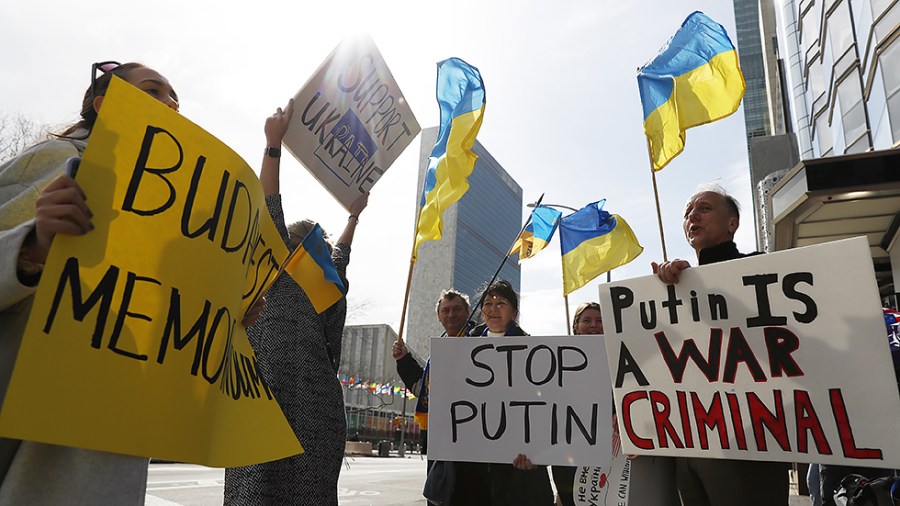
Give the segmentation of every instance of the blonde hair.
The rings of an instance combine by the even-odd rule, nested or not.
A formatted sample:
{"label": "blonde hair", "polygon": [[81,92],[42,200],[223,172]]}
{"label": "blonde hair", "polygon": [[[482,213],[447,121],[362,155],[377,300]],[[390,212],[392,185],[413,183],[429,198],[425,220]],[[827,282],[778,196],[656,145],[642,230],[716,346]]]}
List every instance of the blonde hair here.
{"label": "blonde hair", "polygon": [[[293,223],[287,226],[288,234],[288,245],[291,250],[295,250],[316,224],[317,223],[309,219],[306,219]],[[334,250],[329,235],[322,229],[323,234],[330,253]]]}
{"label": "blonde hair", "polygon": [[572,324],[572,334],[575,335],[577,325],[584,311],[588,309],[594,309],[601,313],[602,318],[602,313],[600,305],[596,302],[585,302],[578,307],[575,312]]}

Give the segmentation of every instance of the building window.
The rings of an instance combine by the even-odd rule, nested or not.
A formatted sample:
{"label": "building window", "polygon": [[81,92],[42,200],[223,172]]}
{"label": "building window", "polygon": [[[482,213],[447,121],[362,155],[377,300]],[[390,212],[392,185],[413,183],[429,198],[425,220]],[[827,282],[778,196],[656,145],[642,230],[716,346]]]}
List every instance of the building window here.
{"label": "building window", "polygon": [[[895,3],[885,10],[881,9],[879,14],[872,16],[877,20],[874,25],[875,42],[879,43],[888,38],[900,23],[900,4]],[[886,0],[882,2],[886,6],[892,2]],[[876,3],[880,2],[873,2],[873,10]],[[879,20],[878,16],[881,16]]]}
{"label": "building window", "polygon": [[830,152],[833,146],[832,132],[831,131],[828,119],[828,114],[826,110],[815,118],[815,125],[814,136],[819,148],[820,156],[825,156],[826,153]]}
{"label": "building window", "polygon": [[865,113],[862,97],[858,71],[858,68],[849,73],[837,86],[838,101],[840,101],[841,119],[843,127],[845,146],[852,146],[861,136],[865,135],[867,129]]}
{"label": "building window", "polygon": [[900,39],[895,39],[886,49],[881,52],[878,58],[878,62],[884,81],[884,87],[892,133],[892,139],[895,143],[900,141]]}
{"label": "building window", "polygon": [[810,55],[818,53],[819,25],[819,19],[820,9],[809,9],[801,14],[799,23],[799,27],[801,38],[801,42],[804,51],[807,56],[807,62],[811,59]]}
{"label": "building window", "polygon": [[870,0],[871,10],[873,19],[877,19],[887,8],[894,0]]}
{"label": "building window", "polygon": [[834,9],[828,15],[826,23],[826,30],[832,45],[832,53],[835,60],[845,53],[853,41],[853,36],[848,3],[846,0],[838,3]]}
{"label": "building window", "polygon": [[809,93],[815,103],[825,92],[825,82],[821,63],[817,57],[809,65],[807,78]]}

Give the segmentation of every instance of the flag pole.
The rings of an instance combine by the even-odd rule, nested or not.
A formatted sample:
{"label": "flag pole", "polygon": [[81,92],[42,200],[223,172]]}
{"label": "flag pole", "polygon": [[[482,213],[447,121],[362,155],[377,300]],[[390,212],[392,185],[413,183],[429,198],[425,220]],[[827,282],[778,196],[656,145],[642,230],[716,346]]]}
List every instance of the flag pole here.
{"label": "flag pole", "polygon": [[656,172],[653,168],[652,157],[652,151],[649,138],[645,136],[647,143],[648,155],[650,163],[652,184],[653,188],[657,214],[663,257],[663,261],[667,261],[667,255],[665,238],[661,214],[661,209],[657,185]]}
{"label": "flag pole", "polygon": [[572,331],[571,327],[569,323],[571,321],[569,311],[569,305],[568,296],[567,293],[564,297],[566,313],[566,323],[565,327],[567,330],[567,335],[572,335]]}
{"label": "flag pole", "polygon": [[417,206],[417,211],[414,226],[414,230],[412,246],[410,257],[410,262],[404,298],[402,307],[400,323],[398,331],[398,336],[396,342],[404,343],[403,334],[405,322],[405,319],[408,307],[409,295],[411,288],[411,282],[415,260],[414,260],[416,245],[416,240],[418,233],[418,225],[422,208],[421,206]]}
{"label": "flag pole", "polygon": [[[531,212],[525,223],[520,230],[520,232],[513,241],[512,245],[508,248],[507,253],[504,257],[498,268],[487,285],[488,287],[495,281],[510,255],[510,253],[515,243],[522,234],[530,222],[531,224]],[[483,292],[480,297],[478,302],[474,305],[467,321],[471,321],[480,306],[482,305],[485,293]],[[534,204],[534,209],[536,209],[541,203],[545,193],[542,193],[538,200]],[[464,326],[461,332],[466,328]]]}

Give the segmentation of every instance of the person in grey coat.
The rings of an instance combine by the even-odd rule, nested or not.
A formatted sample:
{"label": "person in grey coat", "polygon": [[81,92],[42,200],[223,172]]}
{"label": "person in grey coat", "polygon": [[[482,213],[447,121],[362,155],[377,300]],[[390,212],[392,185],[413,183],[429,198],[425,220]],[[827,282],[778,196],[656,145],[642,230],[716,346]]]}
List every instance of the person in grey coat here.
{"label": "person in grey coat", "polygon": [[[5,397],[36,290],[50,246],[57,234],[88,235],[93,227],[85,195],[76,181],[64,173],[67,160],[83,153],[112,76],[116,75],[177,110],[177,96],[168,81],[156,71],[137,63],[121,64],[106,62],[94,65],[93,81],[84,96],[80,121],[52,139],[35,145],[0,166],[0,394]],[[59,504],[100,504],[139,505],[144,503],[148,463],[145,458],[4,438],[0,438],[0,504],[54,505]]]}

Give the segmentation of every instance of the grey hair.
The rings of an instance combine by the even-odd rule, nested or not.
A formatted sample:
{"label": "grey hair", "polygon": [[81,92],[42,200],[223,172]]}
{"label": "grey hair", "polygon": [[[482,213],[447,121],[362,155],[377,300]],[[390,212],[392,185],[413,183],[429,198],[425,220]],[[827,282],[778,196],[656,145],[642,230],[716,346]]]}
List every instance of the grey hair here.
{"label": "grey hair", "polygon": [[740,219],[740,204],[733,196],[728,193],[722,185],[718,181],[720,180],[716,180],[712,181],[706,182],[700,184],[689,200],[689,202],[699,193],[709,192],[716,193],[722,196],[725,200],[730,212],[730,214],[736,218]]}
{"label": "grey hair", "polygon": [[446,289],[442,291],[436,303],[435,307],[435,311],[438,312],[439,311],[440,303],[445,299],[451,300],[455,298],[460,298],[466,306],[466,311],[469,312],[470,310],[470,301],[468,295],[452,288],[450,289]]}

